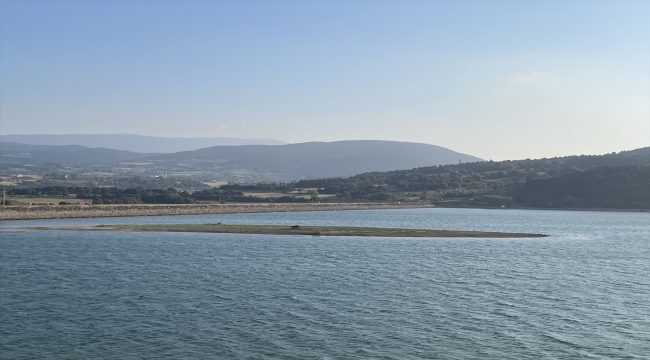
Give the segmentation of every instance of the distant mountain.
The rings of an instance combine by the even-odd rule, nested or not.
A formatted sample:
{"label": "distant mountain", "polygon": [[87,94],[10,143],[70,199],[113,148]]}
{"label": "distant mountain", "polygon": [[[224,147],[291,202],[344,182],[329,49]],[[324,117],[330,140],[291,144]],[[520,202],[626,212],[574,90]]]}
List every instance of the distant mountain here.
{"label": "distant mountain", "polygon": [[364,172],[409,169],[417,167],[480,161],[477,157],[456,152],[439,146],[418,143],[366,140],[355,141],[315,142],[270,146],[253,145],[247,146],[220,146],[191,151],[157,155],[148,158],[152,160],[204,164],[211,162],[222,171],[246,170],[257,173],[272,173],[300,177],[304,176],[319,177],[348,176]]}
{"label": "distant mountain", "polygon": [[0,135],[0,142],[11,142],[34,145],[76,145],[94,148],[105,148],[135,152],[150,153],[170,153],[195,150],[208,147],[217,146],[260,145],[279,145],[287,143],[278,140],[268,139],[246,139],[222,137],[210,138],[206,137],[192,138],[172,137],[174,138],[136,135],[132,134],[84,134],[50,135]]}
{"label": "distant mountain", "polygon": [[8,163],[24,165],[50,163],[58,163],[62,165],[105,164],[113,164],[145,157],[152,154],[130,152],[126,151],[102,148],[91,148],[75,145],[60,146],[52,145],[32,145],[1,141],[0,144],[0,163],[8,164]]}
{"label": "distant mountain", "polygon": [[238,174],[257,174],[279,179],[297,179],[310,176],[315,177],[350,176],[363,172],[400,170],[417,167],[481,161],[481,159],[434,145],[415,143],[387,141],[362,140],[358,141],[315,142],[281,145],[258,145],[220,146],[168,154],[157,154],[133,152],[103,148],[93,148],[75,145],[32,145],[4,141],[0,142],[0,163],[27,165],[31,164],[56,163],[66,166],[73,165],[107,165],[136,160],[149,162],[138,166],[138,171]]}

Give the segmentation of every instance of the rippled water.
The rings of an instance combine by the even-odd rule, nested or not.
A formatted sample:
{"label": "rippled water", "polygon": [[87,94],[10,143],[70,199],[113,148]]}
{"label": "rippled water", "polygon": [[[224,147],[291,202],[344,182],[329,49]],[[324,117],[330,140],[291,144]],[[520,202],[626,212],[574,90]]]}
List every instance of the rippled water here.
{"label": "rippled water", "polygon": [[[24,221],[3,222],[0,237],[0,358],[148,358],[425,359],[635,359],[648,359],[650,345],[650,213],[434,209],[214,215]],[[318,224],[540,232],[553,236],[540,239],[424,239],[169,233],[20,232],[7,230],[13,226],[118,223],[218,223]]]}

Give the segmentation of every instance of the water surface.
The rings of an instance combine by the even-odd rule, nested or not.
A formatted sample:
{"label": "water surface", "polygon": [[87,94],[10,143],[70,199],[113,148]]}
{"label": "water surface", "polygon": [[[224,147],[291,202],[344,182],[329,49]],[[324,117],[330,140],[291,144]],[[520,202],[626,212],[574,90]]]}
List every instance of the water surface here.
{"label": "water surface", "polygon": [[[115,358],[380,359],[622,359],[647,358],[650,348],[650,213],[440,209],[243,214],[11,221],[1,223],[0,247],[0,358]],[[373,226],[546,233],[553,237],[526,239],[454,239],[327,237],[220,234],[45,231],[6,231],[14,226],[111,224],[116,223],[204,223],[208,222],[301,225]]]}

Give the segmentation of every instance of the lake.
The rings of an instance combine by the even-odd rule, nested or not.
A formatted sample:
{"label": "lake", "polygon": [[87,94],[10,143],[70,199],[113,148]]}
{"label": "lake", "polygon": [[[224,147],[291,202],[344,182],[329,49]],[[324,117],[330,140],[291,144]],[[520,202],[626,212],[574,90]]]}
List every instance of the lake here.
{"label": "lake", "polygon": [[[145,358],[232,359],[648,359],[650,343],[650,213],[457,209],[407,209],[393,210],[348,211],[6,221],[0,223],[0,359],[86,359],[140,359]],[[550,234],[549,238],[506,239],[382,238],[220,234],[45,231],[15,231],[11,227],[26,226],[161,223],[206,223],[368,226],[540,233]]]}

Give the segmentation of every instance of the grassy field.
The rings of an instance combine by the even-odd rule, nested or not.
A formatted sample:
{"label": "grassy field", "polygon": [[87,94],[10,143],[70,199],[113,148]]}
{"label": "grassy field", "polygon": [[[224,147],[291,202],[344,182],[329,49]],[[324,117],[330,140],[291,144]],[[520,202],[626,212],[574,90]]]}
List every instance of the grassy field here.
{"label": "grassy field", "polygon": [[191,232],[214,233],[261,234],[290,235],[335,236],[393,237],[434,237],[491,238],[519,238],[544,237],[548,235],[539,234],[470,231],[388,228],[352,227],[318,226],[294,226],[222,224],[199,224],[139,225],[109,225],[87,226],[43,227],[28,227],[22,229],[29,230],[68,230],[91,231],[114,231],[137,232]]}

